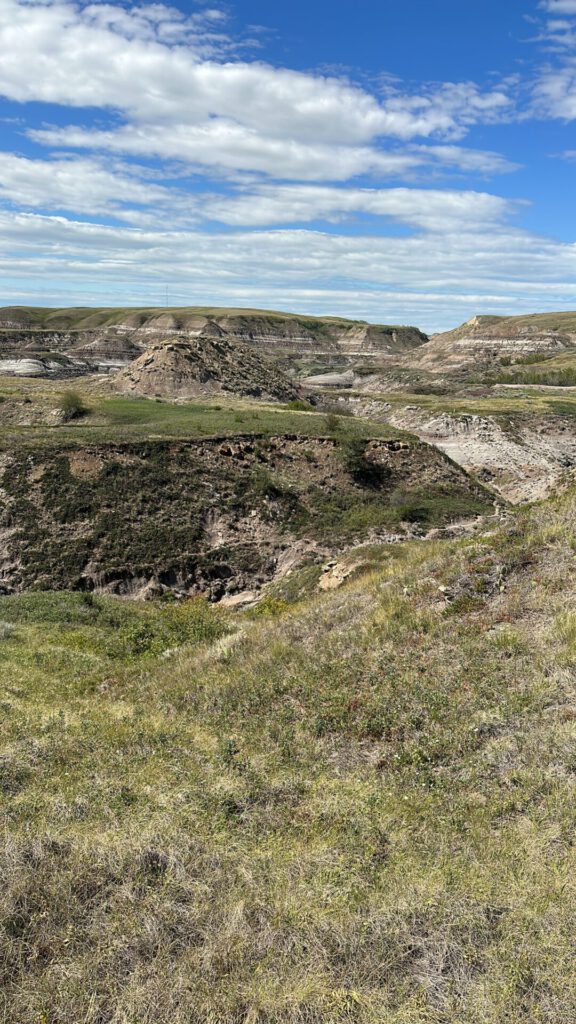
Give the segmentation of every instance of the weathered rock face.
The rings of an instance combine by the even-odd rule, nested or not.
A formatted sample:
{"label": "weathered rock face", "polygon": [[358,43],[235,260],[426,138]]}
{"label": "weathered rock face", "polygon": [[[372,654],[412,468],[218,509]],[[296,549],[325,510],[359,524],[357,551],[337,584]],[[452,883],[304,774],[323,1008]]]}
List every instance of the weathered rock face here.
{"label": "weathered rock face", "polygon": [[504,356],[515,357],[535,353],[553,353],[576,347],[576,313],[561,313],[555,314],[538,314],[522,317],[477,316],[454,330],[433,336],[425,346],[405,359],[406,365],[434,370],[451,370],[477,363],[485,365],[498,360]]}
{"label": "weathered rock face", "polygon": [[0,590],[7,592],[32,588],[102,590],[126,595],[166,587],[183,594],[205,593],[213,599],[256,589],[276,575],[289,554],[291,562],[326,558],[355,540],[390,539],[390,534],[404,536],[463,517],[492,511],[492,497],[434,448],[403,438],[366,441],[360,452],[335,439],[292,436],[260,436],[52,447],[11,451],[0,456]]}
{"label": "weathered rock face", "polygon": [[167,397],[190,398],[225,393],[276,400],[289,400],[297,397],[297,392],[290,380],[272,365],[264,361],[255,350],[241,344],[231,342],[222,334],[213,331],[209,334],[202,334],[187,341],[177,340],[156,344],[117,375],[116,382],[120,390],[143,395]]}
{"label": "weathered rock face", "polygon": [[157,342],[180,339],[189,340],[196,335],[221,331],[232,341],[244,343],[273,358],[316,355],[337,356],[368,356],[385,359],[419,347],[427,341],[427,336],[413,327],[375,325],[335,318],[308,317],[254,310],[227,310],[195,308],[170,310],[152,309],[34,309],[8,307],[0,310],[0,357],[4,351],[12,353],[63,352],[74,358],[91,360],[93,364],[126,363]]}
{"label": "weathered rock face", "polygon": [[438,448],[469,472],[498,492],[509,502],[518,503],[543,499],[563,489],[576,480],[576,427],[573,416],[547,412],[540,416],[534,413],[519,414],[511,421],[509,417],[484,416],[431,411],[416,405],[396,405],[366,396],[335,397],[335,407],[341,406],[354,414],[410,431],[424,441]]}

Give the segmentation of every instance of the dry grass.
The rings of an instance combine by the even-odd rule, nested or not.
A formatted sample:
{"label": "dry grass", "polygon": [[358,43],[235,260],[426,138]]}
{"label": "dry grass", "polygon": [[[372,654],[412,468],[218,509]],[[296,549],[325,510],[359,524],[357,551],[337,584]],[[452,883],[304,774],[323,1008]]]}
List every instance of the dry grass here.
{"label": "dry grass", "polygon": [[91,614],[77,597],[0,599],[0,619],[14,627],[0,642],[4,684],[1,782],[6,823],[1,904],[4,1019],[24,1024],[454,1024],[571,1024],[576,1017],[573,953],[576,859],[573,837],[576,778],[576,705],[573,614],[576,494],[530,510],[499,533],[456,544],[410,545],[383,559],[380,569],[340,590],[237,625],[224,640],[210,640],[210,610],[202,612],[202,628],[173,642],[165,633],[171,608],[131,609],[130,614],[149,617],[160,644],[127,655],[108,645],[116,631],[105,619],[126,606],[109,600]]}

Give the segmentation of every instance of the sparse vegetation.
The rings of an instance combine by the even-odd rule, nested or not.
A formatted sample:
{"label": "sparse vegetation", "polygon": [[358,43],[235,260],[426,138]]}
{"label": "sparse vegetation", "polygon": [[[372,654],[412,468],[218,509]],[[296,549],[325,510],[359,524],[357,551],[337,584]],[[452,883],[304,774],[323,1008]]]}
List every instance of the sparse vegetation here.
{"label": "sparse vegetation", "polygon": [[[5,827],[0,855],[0,970],[3,1020],[18,1024],[570,1024],[576,1017],[573,959],[576,852],[574,845],[576,602],[576,490],[487,525],[469,539],[377,543],[402,529],[421,538],[427,529],[493,511],[492,496],[437,453],[392,427],[292,403],[284,408],[225,398],[187,405],[114,397],[79,381],[78,395],[91,413],[63,425],[52,416],[60,389],[47,381],[9,382],[4,389],[2,447],[5,559],[13,557],[24,586],[60,587],[0,597],[0,802]],[[402,392],[369,393],[394,408],[494,416],[510,432],[553,411],[569,425],[576,397],[491,391],[481,374],[474,395],[404,372]],[[265,586],[263,599],[239,612],[175,596],[183,570],[216,599],[228,571],[247,590],[271,578],[280,558],[305,549],[309,552],[287,575]],[[121,585],[130,593],[153,576],[167,591],[146,603],[65,588]],[[559,372],[571,363],[567,354],[525,372]],[[327,540],[353,544],[371,542],[326,556]],[[318,589],[338,571],[335,591]],[[11,405],[31,406],[10,420]]]}
{"label": "sparse vegetation", "polygon": [[311,403],[305,400],[301,399],[294,399],[285,404],[285,408],[291,411],[308,412],[315,412],[315,407]]}
{"label": "sparse vegetation", "polygon": [[[549,370],[541,369],[532,371],[512,372],[505,374],[500,374],[496,381],[500,383],[512,383],[559,387],[571,387],[576,386],[576,367],[567,367],[560,369],[549,368]],[[541,364],[541,359],[537,361]]]}

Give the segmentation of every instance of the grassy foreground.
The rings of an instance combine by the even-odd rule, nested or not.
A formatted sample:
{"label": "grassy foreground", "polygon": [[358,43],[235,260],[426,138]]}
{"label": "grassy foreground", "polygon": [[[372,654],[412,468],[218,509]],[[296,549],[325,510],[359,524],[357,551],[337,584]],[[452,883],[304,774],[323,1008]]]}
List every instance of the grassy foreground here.
{"label": "grassy foreground", "polygon": [[5,822],[0,895],[2,1019],[20,1024],[570,1024],[576,1019],[574,940],[576,896],[576,737],[575,493],[523,513],[507,529],[463,542],[411,545],[379,551],[380,568],[339,590],[292,604],[275,599],[260,616],[226,617],[201,602],[147,606],[82,595],[30,595],[0,599],[0,672],[3,683],[0,788]]}

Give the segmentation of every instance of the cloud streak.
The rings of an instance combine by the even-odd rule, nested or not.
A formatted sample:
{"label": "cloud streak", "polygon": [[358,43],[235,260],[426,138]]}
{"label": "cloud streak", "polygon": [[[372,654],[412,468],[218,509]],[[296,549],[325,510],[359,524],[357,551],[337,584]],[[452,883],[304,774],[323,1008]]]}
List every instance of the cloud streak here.
{"label": "cloud streak", "polygon": [[[237,231],[217,240],[207,231],[172,231],[89,224],[60,217],[8,212],[0,213],[0,269],[4,283],[0,296],[6,303],[15,297],[9,285],[16,252],[28,279],[42,282],[49,273],[66,282],[68,301],[79,295],[95,303],[129,302],[152,305],[164,303],[164,282],[170,282],[170,302],[182,304],[218,304],[225,293],[228,302],[362,317],[386,322],[417,322],[430,330],[453,324],[455,308],[487,312],[530,308],[537,297],[539,307],[552,308],[573,302],[576,271],[576,246],[551,241],[496,222],[490,231],[466,231],[466,222],[436,233],[423,232],[405,237],[346,236],[302,229]],[[57,302],[63,296],[52,291],[46,300]]]}

